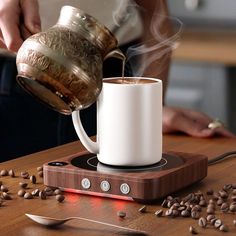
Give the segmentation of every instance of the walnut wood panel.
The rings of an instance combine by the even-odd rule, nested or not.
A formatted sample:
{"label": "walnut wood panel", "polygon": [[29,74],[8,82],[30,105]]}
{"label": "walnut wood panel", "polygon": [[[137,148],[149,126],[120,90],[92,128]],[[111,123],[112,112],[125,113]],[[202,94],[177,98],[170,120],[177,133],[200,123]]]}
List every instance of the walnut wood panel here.
{"label": "walnut wood panel", "polygon": [[[49,186],[58,187],[65,189],[74,190],[83,190],[87,194],[96,193],[121,197],[127,197],[139,201],[144,201],[146,202],[153,201],[165,196],[202,179],[207,175],[207,157],[201,155],[171,152],[163,154],[170,159],[182,158],[184,164],[177,166],[173,166],[168,169],[165,169],[158,171],[128,172],[109,173],[109,174],[81,168],[72,165],[71,161],[74,157],[70,156],[54,160],[57,162],[64,162],[68,164],[64,166],[52,166],[47,163],[44,166],[44,184]],[[102,191],[100,185],[103,180],[109,181],[111,188],[106,192]],[[89,189],[85,190],[81,184],[82,178],[87,178],[91,181],[91,185]],[[128,194],[122,194],[119,187],[124,183],[129,184],[130,190]]]}
{"label": "walnut wood panel", "polygon": [[[53,160],[84,150],[79,142],[75,142],[63,146],[2,163],[1,162],[0,169],[14,169],[17,175],[14,179],[9,176],[0,177],[0,179],[5,185],[9,187],[9,191],[13,199],[4,202],[0,209],[1,222],[0,227],[0,235],[3,236],[19,235],[24,236],[37,236],[84,235],[88,236],[95,235],[126,235],[122,232],[110,227],[79,221],[72,221],[57,229],[46,228],[38,225],[32,222],[24,216],[25,213],[38,214],[55,217],[80,216],[100,220],[118,225],[146,231],[151,235],[163,235],[167,236],[178,235],[189,235],[189,226],[192,225],[199,231],[199,235],[210,235],[219,236],[224,234],[210,227],[206,229],[202,229],[197,226],[197,221],[190,218],[173,218],[163,217],[157,218],[154,214],[155,210],[162,209],[160,205],[161,201],[147,206],[147,213],[141,213],[138,211],[142,204],[135,202],[88,196],[79,194],[65,193],[66,200],[62,203],[58,203],[53,196],[46,200],[42,200],[35,198],[31,200],[23,199],[17,196],[20,181],[25,181],[29,183],[29,191],[36,188],[44,188],[41,178],[37,178],[37,183],[34,185],[19,177],[20,171],[26,170],[31,174],[37,174],[36,167]],[[229,151],[236,150],[236,140],[223,138],[205,139],[192,138],[184,136],[164,136],[164,152],[170,151],[190,153],[207,155],[210,159],[218,155]],[[220,163],[208,167],[208,176],[200,182],[192,185],[182,190],[175,193],[175,196],[185,196],[186,194],[200,190],[205,193],[208,188],[219,190],[226,183],[236,183],[236,159],[232,157]],[[236,218],[236,214],[224,214],[217,211],[217,216],[221,218],[225,223],[229,225],[231,231],[226,234],[231,236],[236,235],[236,228],[232,224],[232,220]],[[124,219],[117,218],[117,210],[125,211],[127,215]],[[204,211],[200,214],[205,214]]]}

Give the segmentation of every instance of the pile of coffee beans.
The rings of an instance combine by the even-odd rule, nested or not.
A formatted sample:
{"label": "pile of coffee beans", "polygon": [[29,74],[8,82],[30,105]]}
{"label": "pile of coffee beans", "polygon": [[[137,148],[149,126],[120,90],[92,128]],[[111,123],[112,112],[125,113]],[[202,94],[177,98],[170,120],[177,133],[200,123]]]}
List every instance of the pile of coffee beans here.
{"label": "pile of coffee beans", "polygon": [[[31,175],[26,171],[19,172],[21,173],[17,177],[13,169],[9,170],[4,169],[0,171],[0,176],[5,177],[9,176],[13,178],[22,178],[22,179],[19,183],[19,188],[20,188],[17,193],[17,196],[25,199],[32,199],[36,197],[43,200],[47,199],[50,196],[55,196],[55,199],[59,202],[63,202],[65,198],[65,197],[60,189],[56,188],[47,187],[43,187],[43,189],[33,188],[31,187],[36,185],[37,181],[37,177],[35,175]],[[5,179],[3,177],[0,183],[0,207],[4,204],[4,200],[12,200],[13,198],[13,194],[11,194],[8,187],[2,182],[8,182],[3,180]],[[43,167],[38,167],[37,170],[38,176],[43,179]],[[31,186],[29,188],[29,183]]]}
{"label": "pile of coffee beans", "polygon": [[[154,213],[156,217],[170,217],[172,218],[179,217],[191,218],[198,221],[197,227],[192,226],[189,226],[189,232],[192,234],[198,234],[198,227],[204,229],[210,228],[218,230],[222,232],[229,232],[229,226],[225,224],[222,219],[224,213],[230,213],[233,217],[236,212],[236,184],[225,184],[220,191],[215,191],[211,189],[207,190],[205,194],[200,191],[193,193],[191,193],[181,198],[177,197],[169,196],[164,199],[161,205],[162,208],[158,210]],[[146,205],[145,204],[137,210],[141,213],[147,213],[148,211]],[[118,211],[117,214],[120,218],[125,217],[126,213]],[[232,219],[232,223],[231,227],[236,227],[236,219]],[[216,216],[220,214],[222,218]]]}
{"label": "pile of coffee beans", "polygon": [[[236,227],[236,219],[232,219],[232,226],[224,224],[222,217],[223,217],[225,213],[231,214],[233,217],[236,212],[236,184],[226,184],[219,191],[215,191],[211,189],[208,190],[204,193],[200,191],[193,193],[191,193],[182,198],[170,196],[166,197],[161,204],[162,208],[156,211],[155,214],[158,217],[164,216],[173,218],[178,217],[188,217],[199,221],[197,226],[204,229],[211,228],[224,232],[228,232],[231,227]],[[198,234],[198,231],[196,227],[190,226],[188,231],[192,234]],[[166,208],[165,212],[163,208]]]}

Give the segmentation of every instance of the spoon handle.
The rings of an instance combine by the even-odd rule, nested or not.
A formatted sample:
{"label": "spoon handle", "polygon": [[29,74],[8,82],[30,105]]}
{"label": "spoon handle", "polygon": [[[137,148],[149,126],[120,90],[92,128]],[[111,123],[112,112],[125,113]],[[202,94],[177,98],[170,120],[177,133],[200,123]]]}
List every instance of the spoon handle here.
{"label": "spoon handle", "polygon": [[148,234],[144,231],[137,230],[126,227],[124,227],[108,223],[95,220],[85,218],[81,217],[70,217],[65,220],[77,219],[91,222],[100,224],[113,227],[118,228],[124,230],[130,231],[138,233],[142,233],[142,234],[146,235]]}

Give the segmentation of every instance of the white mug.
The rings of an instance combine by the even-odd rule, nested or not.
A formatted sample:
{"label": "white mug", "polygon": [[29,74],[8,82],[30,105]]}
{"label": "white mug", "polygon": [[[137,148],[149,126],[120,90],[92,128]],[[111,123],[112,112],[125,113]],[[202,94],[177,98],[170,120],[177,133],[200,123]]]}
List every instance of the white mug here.
{"label": "white mug", "polygon": [[96,154],[99,161],[104,164],[119,166],[141,166],[150,165],[159,162],[162,156],[162,81],[154,78],[136,77],[117,77],[113,78],[107,78],[103,80],[103,87],[97,101],[97,141],[95,142],[90,139],[85,132],[81,123],[79,111],[74,111],[72,114],[73,123],[78,136],[80,140],[87,150]]}

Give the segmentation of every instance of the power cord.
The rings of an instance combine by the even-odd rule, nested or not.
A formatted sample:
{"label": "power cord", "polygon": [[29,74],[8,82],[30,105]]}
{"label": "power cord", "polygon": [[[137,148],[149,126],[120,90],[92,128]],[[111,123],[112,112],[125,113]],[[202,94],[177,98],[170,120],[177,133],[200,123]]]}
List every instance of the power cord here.
{"label": "power cord", "polygon": [[227,152],[220,155],[210,160],[208,160],[208,166],[211,165],[215,164],[224,160],[233,156],[235,156],[236,158],[236,151],[229,151],[231,152]]}

